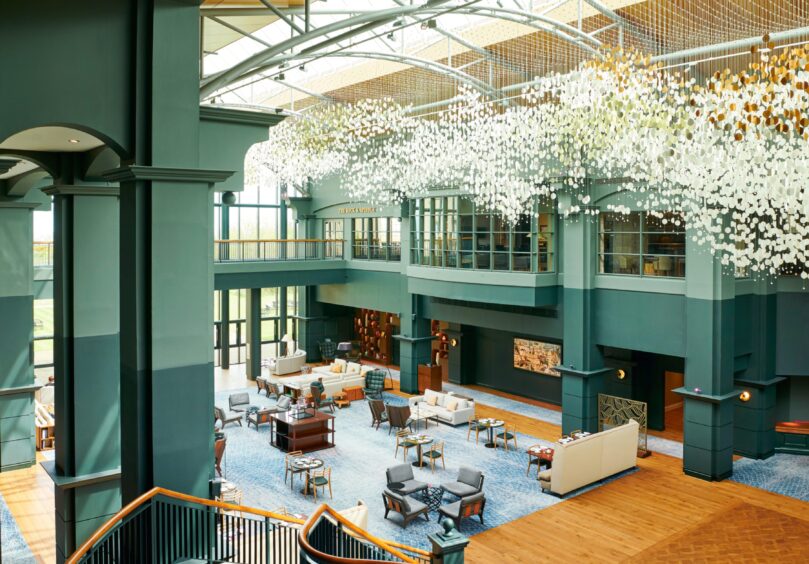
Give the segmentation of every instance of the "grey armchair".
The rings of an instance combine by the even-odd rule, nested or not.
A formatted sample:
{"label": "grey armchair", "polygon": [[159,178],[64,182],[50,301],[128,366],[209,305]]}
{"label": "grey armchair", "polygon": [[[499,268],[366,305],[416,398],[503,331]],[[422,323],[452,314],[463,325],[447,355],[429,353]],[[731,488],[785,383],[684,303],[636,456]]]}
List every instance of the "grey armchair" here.
{"label": "grey armchair", "polygon": [[458,497],[463,498],[474,495],[482,491],[484,479],[482,472],[466,467],[460,467],[457,480],[452,482],[441,484],[441,489]]}
{"label": "grey armchair", "polygon": [[396,521],[400,526],[404,528],[413,520],[422,514],[428,522],[429,520],[429,506],[420,501],[397,494],[389,490],[385,490],[382,495],[385,508],[385,513],[384,517],[387,519],[390,512],[398,513],[403,517],[401,522]]}
{"label": "grey armchair", "polygon": [[479,493],[463,498],[455,502],[439,507],[439,513],[448,517],[454,521],[456,529],[460,531],[460,526],[462,519],[477,515],[482,525],[483,523],[483,514],[486,500],[483,491]]}
{"label": "grey armchair", "polygon": [[232,394],[228,397],[229,406],[230,411],[246,411],[250,405],[250,400],[249,393],[245,392],[240,393]]}
{"label": "grey armchair", "polygon": [[426,489],[429,484],[415,480],[412,465],[408,464],[401,464],[386,469],[387,485],[390,489],[392,484],[400,484],[403,486],[396,488],[391,488],[402,495],[409,495]]}
{"label": "grey armchair", "polygon": [[223,408],[215,406],[214,408],[215,420],[220,420],[222,424],[223,429],[227,423],[238,422],[241,427],[242,425],[243,414],[238,412],[227,411]]}

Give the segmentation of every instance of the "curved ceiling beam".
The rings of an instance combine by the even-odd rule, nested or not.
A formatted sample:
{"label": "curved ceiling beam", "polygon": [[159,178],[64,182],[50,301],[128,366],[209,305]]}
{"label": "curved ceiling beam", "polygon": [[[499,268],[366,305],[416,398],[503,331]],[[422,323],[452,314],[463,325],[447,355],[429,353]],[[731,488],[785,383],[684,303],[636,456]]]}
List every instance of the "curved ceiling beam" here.
{"label": "curved ceiling beam", "polygon": [[497,92],[486,83],[456,68],[430,60],[398,53],[365,51],[338,51],[331,53],[322,53],[305,55],[301,54],[288,55],[274,59],[270,66],[274,66],[280,62],[321,57],[347,57],[385,60],[409,65],[414,67],[437,72],[444,75],[453,77],[488,94],[493,95]]}
{"label": "curved ceiling beam", "polygon": [[[300,45],[334,32],[348,30],[336,36],[328,39],[316,45],[302,49],[301,54],[306,54],[328,46],[349,37],[388,23],[402,16],[421,11],[447,2],[449,0],[431,0],[423,5],[409,6],[394,8],[363,14],[338,21],[301,35],[297,35],[272,47],[259,52],[221,73],[216,74],[203,80],[200,92],[201,99],[208,97],[221,88],[239,79],[251,76],[257,72],[256,67],[264,64],[269,60]],[[359,26],[352,29],[346,29],[354,26]]]}

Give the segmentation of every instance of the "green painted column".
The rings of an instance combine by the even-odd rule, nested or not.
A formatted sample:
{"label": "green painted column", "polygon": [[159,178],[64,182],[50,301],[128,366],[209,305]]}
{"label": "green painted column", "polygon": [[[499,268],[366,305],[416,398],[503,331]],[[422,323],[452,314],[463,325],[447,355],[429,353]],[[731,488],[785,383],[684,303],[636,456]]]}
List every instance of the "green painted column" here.
{"label": "green painted column", "polygon": [[246,290],[247,297],[246,302],[246,331],[247,335],[246,350],[246,374],[249,379],[254,381],[257,377],[261,375],[261,288],[251,288]]}
{"label": "green painted column", "polygon": [[221,342],[220,355],[220,365],[222,369],[230,369],[230,334],[229,330],[230,326],[229,290],[222,290],[220,293],[220,313],[221,329],[220,338]]}
{"label": "green painted column", "polygon": [[595,219],[587,214],[574,214],[560,220],[564,244],[562,248],[564,269],[563,308],[563,366],[558,369],[562,378],[562,430],[564,434],[578,429],[596,433],[598,425],[597,399],[604,386],[604,376],[614,370],[605,368],[601,350],[596,345],[593,338],[594,295],[593,284],[597,253],[597,224]]}
{"label": "green painted column", "polygon": [[686,241],[686,349],[684,386],[676,391],[684,397],[684,473],[707,480],[720,480],[732,475],[733,433],[733,401],[736,396],[733,380],[734,370],[734,277],[732,269],[726,268],[706,248],[698,246],[693,240],[693,233],[689,228]]}
{"label": "green painted column", "polygon": [[401,390],[408,393],[418,393],[418,365],[430,362],[432,337],[429,319],[424,317],[420,314],[422,309],[420,302],[422,298],[418,295],[406,294],[407,298],[403,301],[407,307],[402,311],[400,319],[400,335],[393,337],[400,341],[400,382]]}
{"label": "green painted column", "polygon": [[735,384],[738,392],[748,392],[750,398],[745,402],[738,395],[734,400],[733,429],[733,447],[736,454],[758,459],[767,458],[774,454],[776,438],[775,427],[776,385],[784,379],[775,376],[776,326],[776,285],[766,278],[753,282],[755,289],[752,297],[751,316],[749,324],[745,327],[736,324],[737,331],[750,331],[752,348],[745,370],[735,372]]}
{"label": "green painted column", "polygon": [[57,561],[61,562],[106,521],[121,508],[120,467],[121,446],[120,427],[119,266],[119,220],[118,189],[92,186],[56,185],[42,191],[54,197],[54,297],[55,327],[54,336],[56,381],[55,386],[55,404],[57,437],[55,462],[43,462],[55,483]]}
{"label": "green painted column", "polygon": [[319,344],[325,337],[325,327],[324,322],[326,318],[323,314],[323,305],[316,298],[316,286],[304,286],[302,296],[299,293],[298,318],[298,347],[306,351],[307,355],[307,361],[314,362],[320,360]]}
{"label": "green painted column", "polygon": [[34,393],[36,389],[33,368],[33,221],[32,210],[39,205],[25,202],[0,201],[0,318],[3,327],[0,339],[0,472],[27,467],[35,463],[34,426]]}

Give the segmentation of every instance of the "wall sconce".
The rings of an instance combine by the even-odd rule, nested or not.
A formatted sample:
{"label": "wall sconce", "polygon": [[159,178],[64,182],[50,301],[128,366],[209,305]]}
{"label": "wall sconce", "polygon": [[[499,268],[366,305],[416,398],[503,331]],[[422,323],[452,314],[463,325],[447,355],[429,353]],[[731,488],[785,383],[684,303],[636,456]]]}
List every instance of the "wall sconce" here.
{"label": "wall sconce", "polygon": [[626,374],[624,370],[622,369],[618,369],[616,373],[616,375],[619,380],[623,380],[626,378]]}
{"label": "wall sconce", "polygon": [[453,338],[450,341],[450,343],[452,347],[456,347],[458,343],[457,339]]}
{"label": "wall sconce", "polygon": [[743,402],[747,402],[751,399],[751,395],[749,391],[745,390],[739,395],[739,399]]}

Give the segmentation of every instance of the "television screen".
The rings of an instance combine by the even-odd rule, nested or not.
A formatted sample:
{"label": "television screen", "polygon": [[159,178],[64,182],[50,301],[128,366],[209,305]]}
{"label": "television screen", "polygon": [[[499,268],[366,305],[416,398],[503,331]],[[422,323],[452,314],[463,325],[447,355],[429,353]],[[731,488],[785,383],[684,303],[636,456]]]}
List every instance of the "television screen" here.
{"label": "television screen", "polygon": [[519,338],[514,338],[514,367],[520,369],[543,374],[560,377],[560,373],[553,368],[561,364],[562,360],[561,354],[562,350],[561,345]]}

